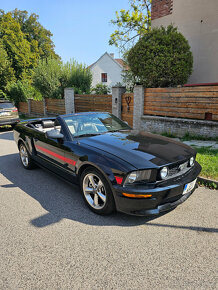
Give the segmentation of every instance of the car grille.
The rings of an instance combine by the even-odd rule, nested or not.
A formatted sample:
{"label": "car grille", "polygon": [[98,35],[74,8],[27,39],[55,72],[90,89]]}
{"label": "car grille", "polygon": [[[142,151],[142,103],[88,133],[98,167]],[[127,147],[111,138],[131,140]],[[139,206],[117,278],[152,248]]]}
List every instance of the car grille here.
{"label": "car grille", "polygon": [[185,173],[192,168],[189,165],[189,161],[188,161],[169,167],[169,171],[168,178],[177,177],[175,176],[181,175]]}

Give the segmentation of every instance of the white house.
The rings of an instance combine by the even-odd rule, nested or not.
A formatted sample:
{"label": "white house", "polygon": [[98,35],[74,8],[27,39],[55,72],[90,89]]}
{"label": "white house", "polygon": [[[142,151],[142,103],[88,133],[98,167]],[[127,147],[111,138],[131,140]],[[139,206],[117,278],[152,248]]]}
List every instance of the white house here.
{"label": "white house", "polygon": [[111,88],[113,86],[117,83],[123,83],[122,77],[122,73],[125,68],[124,64],[122,59],[116,59],[114,58],[114,54],[105,52],[96,62],[89,66],[90,70],[91,70],[93,78],[92,81],[92,87],[94,87],[98,84],[101,83],[106,85]]}

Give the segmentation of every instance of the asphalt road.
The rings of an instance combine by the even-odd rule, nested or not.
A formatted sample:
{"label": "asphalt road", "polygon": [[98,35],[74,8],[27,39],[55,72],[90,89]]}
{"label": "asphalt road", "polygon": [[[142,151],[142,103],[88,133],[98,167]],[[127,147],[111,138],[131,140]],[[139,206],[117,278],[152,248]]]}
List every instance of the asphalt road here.
{"label": "asphalt road", "polygon": [[204,188],[200,188],[184,203],[171,212],[154,219],[148,219],[141,217],[133,217],[118,213],[105,217],[98,216],[91,212],[85,205],[76,186],[71,186],[50,173],[38,168],[31,171],[24,170],[20,163],[12,132],[8,132],[0,129],[0,289],[169,289],[218,289],[217,267],[218,233],[217,225],[218,211],[218,191],[214,191]]}

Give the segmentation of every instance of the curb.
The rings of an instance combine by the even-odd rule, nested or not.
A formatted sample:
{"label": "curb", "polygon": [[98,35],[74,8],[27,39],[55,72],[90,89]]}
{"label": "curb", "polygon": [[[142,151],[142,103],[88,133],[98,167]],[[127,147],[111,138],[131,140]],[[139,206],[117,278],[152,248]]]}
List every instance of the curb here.
{"label": "curb", "polygon": [[198,181],[202,182],[207,186],[214,185],[215,183],[218,188],[218,181],[210,179],[209,179],[202,177],[199,176],[197,180]]}

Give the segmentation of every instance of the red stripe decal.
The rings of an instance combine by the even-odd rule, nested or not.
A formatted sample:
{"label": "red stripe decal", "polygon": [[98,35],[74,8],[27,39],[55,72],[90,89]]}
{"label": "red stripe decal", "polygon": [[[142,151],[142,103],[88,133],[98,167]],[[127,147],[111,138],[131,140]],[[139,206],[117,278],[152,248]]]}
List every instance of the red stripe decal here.
{"label": "red stripe decal", "polygon": [[35,147],[40,150],[48,154],[61,160],[66,162],[66,163],[70,164],[74,166],[76,165],[76,161],[73,160],[69,158],[67,158],[54,152],[47,149],[38,145],[35,146]]}

